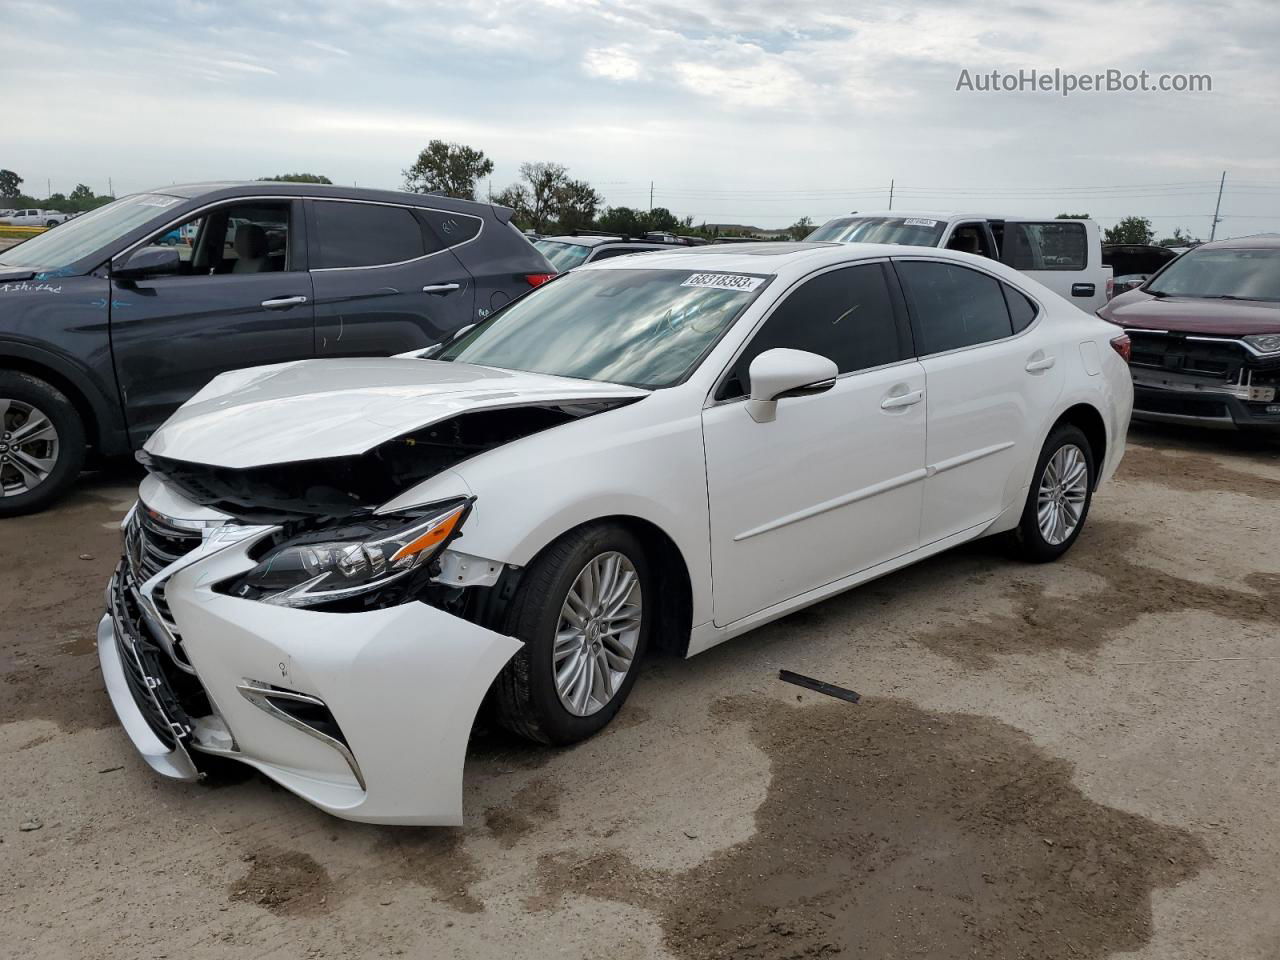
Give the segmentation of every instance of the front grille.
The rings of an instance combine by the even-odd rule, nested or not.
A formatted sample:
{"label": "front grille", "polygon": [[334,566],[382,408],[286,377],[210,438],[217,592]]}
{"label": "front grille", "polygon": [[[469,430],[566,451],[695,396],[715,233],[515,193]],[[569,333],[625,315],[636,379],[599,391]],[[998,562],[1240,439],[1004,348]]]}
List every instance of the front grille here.
{"label": "front grille", "polygon": [[143,583],[199,546],[202,538],[200,531],[180,528],[171,524],[139,503],[125,531],[126,554],[132,575],[139,583]]}
{"label": "front grille", "polygon": [[1130,336],[1132,353],[1131,362],[1133,366],[1220,378],[1225,381],[1234,380],[1249,358],[1249,354],[1239,342],[1228,340],[1214,340],[1192,339],[1183,334],[1126,328],[1126,333]]}
{"label": "front grille", "polygon": [[[111,601],[113,626],[116,632],[126,681],[134,700],[148,725],[162,743],[172,750],[191,733],[191,718],[182,701],[182,686],[189,686],[166,667],[167,656],[153,640],[138,607],[132,577],[122,565],[112,580]],[[201,698],[205,696],[197,681],[194,686]]]}

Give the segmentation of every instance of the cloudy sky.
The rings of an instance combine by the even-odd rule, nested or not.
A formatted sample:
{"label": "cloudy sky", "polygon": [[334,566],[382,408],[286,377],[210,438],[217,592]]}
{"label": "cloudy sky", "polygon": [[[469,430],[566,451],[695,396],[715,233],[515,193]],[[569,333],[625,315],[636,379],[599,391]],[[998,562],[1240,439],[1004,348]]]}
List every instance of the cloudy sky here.
{"label": "cloudy sky", "polygon": [[[717,0],[344,0],[59,2],[0,0],[6,52],[0,63],[4,116],[0,164],[25,176],[29,192],[68,191],[78,182],[123,193],[166,183],[308,171],[362,185],[395,187],[418,150],[431,138],[461,141],[484,150],[495,162],[494,191],[514,179],[521,160],[555,160],[596,185],[611,205],[648,206],[651,180],[655,203],[701,220],[774,226],[887,206],[889,180],[896,180],[895,209],[972,209],[1028,216],[1083,211],[1108,224],[1129,213],[1150,216],[1161,234],[1180,226],[1207,237],[1220,173],[1228,171],[1219,236],[1280,229],[1280,6],[1273,0],[1076,1],[1072,3],[818,0],[802,4]],[[959,75],[1032,69],[1090,74],[1110,70],[1212,75],[1212,93],[985,93],[956,91]]]}

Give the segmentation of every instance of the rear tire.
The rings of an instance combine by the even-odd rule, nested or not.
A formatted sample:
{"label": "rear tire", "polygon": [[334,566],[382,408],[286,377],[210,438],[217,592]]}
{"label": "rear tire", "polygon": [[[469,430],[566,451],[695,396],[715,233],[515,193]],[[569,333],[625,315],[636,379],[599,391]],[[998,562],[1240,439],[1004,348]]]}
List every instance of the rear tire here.
{"label": "rear tire", "polygon": [[0,518],[38,511],[63,494],[74,483],[82,468],[86,452],[85,432],[79,413],[69,399],[49,383],[21,372],[0,370]]}
{"label": "rear tire", "polygon": [[[595,523],[566,534],[543,551],[526,570],[507,616],[506,631],[524,641],[524,646],[503,669],[493,686],[494,721],[514,734],[542,743],[561,745],[584,740],[605,727],[618,712],[634,684],[647,646],[657,605],[651,571],[641,543],[629,530],[615,523]],[[592,569],[594,579],[583,580]],[[593,592],[591,582],[602,587]]]}
{"label": "rear tire", "polygon": [[1087,520],[1096,473],[1093,453],[1084,432],[1072,424],[1060,424],[1049,434],[1037,463],[1019,525],[1009,535],[1008,542],[1014,555],[1027,562],[1042,563],[1054,561],[1067,552],[1077,539]]}

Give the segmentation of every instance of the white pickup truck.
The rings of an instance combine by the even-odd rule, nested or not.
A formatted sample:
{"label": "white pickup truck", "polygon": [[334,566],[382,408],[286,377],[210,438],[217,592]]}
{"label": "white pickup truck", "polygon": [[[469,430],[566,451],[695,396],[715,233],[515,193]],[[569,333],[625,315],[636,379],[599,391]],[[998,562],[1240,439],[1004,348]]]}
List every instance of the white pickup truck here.
{"label": "white pickup truck", "polygon": [[54,227],[70,219],[71,215],[54,210],[46,210],[30,208],[14,210],[0,219],[0,221],[13,226],[35,226]]}
{"label": "white pickup truck", "polygon": [[1112,268],[1103,264],[1100,230],[1094,221],[1085,219],[1037,219],[974,214],[886,211],[882,212],[860,212],[830,220],[811,233],[806,239],[816,241],[885,243],[948,248],[998,260],[1030,276],[1084,310],[1093,313],[1109,300],[1113,281]]}

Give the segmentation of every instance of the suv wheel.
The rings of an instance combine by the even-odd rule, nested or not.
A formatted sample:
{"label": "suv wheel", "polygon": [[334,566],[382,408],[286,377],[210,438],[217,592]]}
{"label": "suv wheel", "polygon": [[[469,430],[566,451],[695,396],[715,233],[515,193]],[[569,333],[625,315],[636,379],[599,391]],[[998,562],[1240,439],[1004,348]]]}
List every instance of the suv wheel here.
{"label": "suv wheel", "polygon": [[1052,561],[1065,554],[1079,535],[1087,519],[1096,471],[1090,446],[1083,432],[1073,425],[1063,424],[1054,429],[1046,441],[1038,461],[1019,526],[1011,534],[1015,554],[1027,561],[1040,563]]}
{"label": "suv wheel", "polygon": [[59,390],[42,380],[20,372],[0,371],[0,518],[39,510],[64,492],[76,479],[84,462],[85,440],[83,425],[73,404]]}
{"label": "suv wheel", "polygon": [[623,526],[603,522],[569,533],[540,554],[525,574],[509,615],[508,632],[524,640],[524,646],[499,674],[493,690],[496,721],[514,733],[546,744],[567,744],[588,738],[606,726],[618,712],[635,682],[653,619],[655,598],[648,563],[640,542]]}

